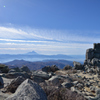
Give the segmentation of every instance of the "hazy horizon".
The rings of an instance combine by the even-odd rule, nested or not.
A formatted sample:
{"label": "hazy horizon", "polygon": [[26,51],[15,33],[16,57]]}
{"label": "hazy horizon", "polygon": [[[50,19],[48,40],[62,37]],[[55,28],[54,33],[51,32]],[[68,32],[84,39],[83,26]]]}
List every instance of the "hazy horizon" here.
{"label": "hazy horizon", "polygon": [[[44,53],[40,54],[42,53],[38,53],[35,51],[28,51],[30,52],[22,53],[12,53],[14,54],[10,53],[4,53],[3,55],[7,55],[5,54],[10,55],[14,55],[23,54],[27,54],[33,52],[37,53],[35,54],[44,55],[65,55],[72,56],[76,56],[78,55],[77,54],[75,55],[69,54],[71,55],[65,54],[44,54],[46,53],[42,54]],[[81,54],[79,55],[77,56],[84,56],[85,56],[85,54]],[[32,55],[31,53],[30,55]],[[1,55],[3,54],[0,54]],[[34,55],[34,54],[33,53],[33,55]]]}
{"label": "hazy horizon", "polygon": [[84,55],[86,51],[86,49],[91,48],[93,47],[93,43],[99,43],[100,41],[99,37],[100,37],[100,8],[100,1],[98,0],[47,0],[0,0],[0,54],[22,54],[27,53],[33,51],[35,51],[40,54],[51,55],[63,54],[66,55]]}

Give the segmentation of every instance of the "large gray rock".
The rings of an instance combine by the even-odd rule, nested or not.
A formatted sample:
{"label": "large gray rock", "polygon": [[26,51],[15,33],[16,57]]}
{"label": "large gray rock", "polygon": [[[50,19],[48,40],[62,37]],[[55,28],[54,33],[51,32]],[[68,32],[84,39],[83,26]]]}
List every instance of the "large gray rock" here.
{"label": "large gray rock", "polygon": [[16,68],[11,68],[13,69],[17,72],[20,72],[20,68],[18,67],[14,67]]}
{"label": "large gray rock", "polygon": [[78,62],[74,61],[73,63],[74,67],[74,69],[81,70],[85,69],[84,68],[82,64]]}
{"label": "large gray rock", "polygon": [[18,78],[16,77],[21,76],[25,78],[30,78],[30,75],[28,73],[24,72],[13,72],[5,74],[4,73],[3,77],[8,78]]}
{"label": "large gray rock", "polygon": [[46,95],[40,86],[32,81],[32,80],[27,79],[27,80],[24,81],[18,88],[15,93],[9,96],[6,100],[47,100],[47,96]]}
{"label": "large gray rock", "polygon": [[51,65],[53,66],[44,66],[46,67],[42,68],[42,71],[47,72],[54,72],[60,69],[55,65]]}
{"label": "large gray rock", "polygon": [[54,72],[60,69],[55,65],[52,65],[51,67],[51,71]]}
{"label": "large gray rock", "polygon": [[26,66],[22,66],[20,69],[20,71],[25,72],[30,72],[30,69]]}
{"label": "large gray rock", "polygon": [[51,67],[50,66],[46,66],[42,68],[42,71],[47,72],[51,72]]}
{"label": "large gray rock", "polygon": [[36,71],[32,72],[32,75],[35,76],[40,77],[44,79],[49,79],[50,77],[46,72],[40,71]]}
{"label": "large gray rock", "polygon": [[20,72],[20,71],[19,67],[15,67],[15,68],[10,69],[8,73],[15,72]]}
{"label": "large gray rock", "polygon": [[45,82],[45,79],[42,78],[37,76],[32,76],[31,78],[34,82],[38,83]]}
{"label": "large gray rock", "polygon": [[67,65],[62,69],[67,70],[68,70],[73,68],[69,65]]}

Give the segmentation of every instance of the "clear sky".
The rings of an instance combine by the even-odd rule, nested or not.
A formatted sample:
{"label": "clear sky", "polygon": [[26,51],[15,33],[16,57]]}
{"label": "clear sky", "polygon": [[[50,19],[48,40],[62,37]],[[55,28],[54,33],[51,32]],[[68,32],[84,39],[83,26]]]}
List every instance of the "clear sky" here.
{"label": "clear sky", "polygon": [[76,54],[81,55],[85,54],[86,50],[86,49],[91,48],[93,47],[93,43],[99,43],[100,41],[100,0],[0,0],[0,54],[12,54],[25,53],[33,51],[35,51],[38,53],[50,55],[48,54],[57,54],[78,55]]}

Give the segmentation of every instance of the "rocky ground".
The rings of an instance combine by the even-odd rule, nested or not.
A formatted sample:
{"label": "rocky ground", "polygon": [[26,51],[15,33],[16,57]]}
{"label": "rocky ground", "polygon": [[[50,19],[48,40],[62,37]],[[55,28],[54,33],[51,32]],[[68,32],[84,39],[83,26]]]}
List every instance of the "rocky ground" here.
{"label": "rocky ground", "polygon": [[23,66],[23,67],[19,69],[19,68],[10,69],[8,72],[4,73],[1,72],[0,77],[0,100],[99,100],[100,98],[100,77],[98,73],[96,71],[95,73],[90,71],[84,71],[83,65],[77,62],[74,62],[74,67],[68,66],[68,65],[63,68],[64,69],[59,69],[56,65],[43,67],[42,70],[32,71],[29,70],[27,66]]}

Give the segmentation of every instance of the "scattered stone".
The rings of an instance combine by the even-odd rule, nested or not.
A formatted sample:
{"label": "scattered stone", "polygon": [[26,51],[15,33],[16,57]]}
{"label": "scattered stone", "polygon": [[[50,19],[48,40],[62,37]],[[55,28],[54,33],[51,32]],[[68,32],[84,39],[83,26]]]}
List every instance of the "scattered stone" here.
{"label": "scattered stone", "polygon": [[74,87],[78,87],[76,88],[81,89],[85,86],[83,84],[79,83]]}
{"label": "scattered stone", "polygon": [[57,75],[55,73],[51,72],[48,73],[48,74],[50,78],[55,75]]}
{"label": "scattered stone", "polygon": [[91,93],[92,92],[94,92],[95,94],[96,87],[92,86],[90,86]]}
{"label": "scattered stone", "polygon": [[91,85],[91,83],[90,82],[86,82],[85,85],[86,87],[90,87]]}
{"label": "scattered stone", "polygon": [[76,91],[76,88],[75,87],[71,87],[71,91]]}
{"label": "scattered stone", "polygon": [[74,81],[73,84],[73,85],[77,85],[78,83],[78,81]]}
{"label": "scattered stone", "polygon": [[72,83],[65,82],[64,81],[61,85],[66,88],[70,89],[73,85]]}

